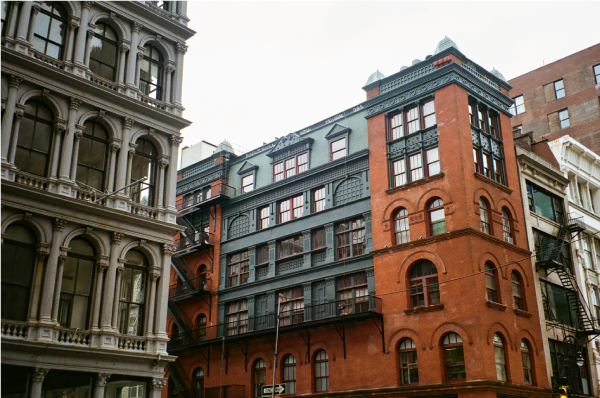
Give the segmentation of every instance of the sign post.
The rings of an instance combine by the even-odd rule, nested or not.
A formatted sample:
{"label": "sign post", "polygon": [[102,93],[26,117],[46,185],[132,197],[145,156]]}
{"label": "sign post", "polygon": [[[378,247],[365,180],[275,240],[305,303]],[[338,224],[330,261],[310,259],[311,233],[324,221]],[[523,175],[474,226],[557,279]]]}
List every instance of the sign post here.
{"label": "sign post", "polygon": [[267,397],[276,395],[280,395],[285,394],[285,384],[276,384],[273,389],[273,385],[266,385],[262,386],[262,395],[263,397]]}

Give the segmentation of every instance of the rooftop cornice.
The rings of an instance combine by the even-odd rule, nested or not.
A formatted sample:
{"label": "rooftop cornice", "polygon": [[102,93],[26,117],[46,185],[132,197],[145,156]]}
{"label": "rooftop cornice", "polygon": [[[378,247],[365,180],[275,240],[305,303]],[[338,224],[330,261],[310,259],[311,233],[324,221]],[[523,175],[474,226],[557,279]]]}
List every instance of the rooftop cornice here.
{"label": "rooftop cornice", "polygon": [[516,147],[517,159],[520,164],[527,164],[531,168],[538,171],[544,173],[547,177],[555,180],[559,183],[565,188],[569,184],[569,180],[565,178],[563,172],[555,167],[539,156],[537,154],[525,151],[522,148]]}

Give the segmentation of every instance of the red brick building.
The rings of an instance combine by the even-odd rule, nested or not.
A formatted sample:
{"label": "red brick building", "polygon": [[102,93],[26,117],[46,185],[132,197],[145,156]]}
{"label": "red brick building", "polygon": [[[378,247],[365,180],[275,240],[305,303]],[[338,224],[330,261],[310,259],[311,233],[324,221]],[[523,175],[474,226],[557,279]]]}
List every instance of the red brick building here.
{"label": "red brick building", "polygon": [[[328,119],[238,157],[222,147],[214,155],[182,170],[178,186],[183,214],[202,213],[184,232],[200,238],[179,248],[191,275],[201,275],[201,265],[207,265],[210,288],[195,288],[180,269],[173,277],[172,321],[170,353],[179,357],[171,368],[170,393],[184,397],[259,397],[262,385],[285,384],[287,394],[339,397],[360,394],[382,397],[551,397],[545,362],[510,121],[508,85],[497,71],[489,72],[467,59],[447,37],[439,44],[434,55],[386,78],[376,71],[364,87],[368,100]],[[275,339],[277,305],[281,306],[279,341]],[[205,324],[198,324],[200,315],[206,316]],[[208,241],[199,242],[207,231]],[[273,363],[277,343],[277,363]]]}
{"label": "red brick building", "polygon": [[513,128],[522,133],[533,132],[534,138],[543,137],[551,141],[567,134],[600,155],[600,43],[588,48],[515,78],[508,82],[512,87],[508,95],[514,99],[516,104],[512,111],[514,115],[512,122]]}

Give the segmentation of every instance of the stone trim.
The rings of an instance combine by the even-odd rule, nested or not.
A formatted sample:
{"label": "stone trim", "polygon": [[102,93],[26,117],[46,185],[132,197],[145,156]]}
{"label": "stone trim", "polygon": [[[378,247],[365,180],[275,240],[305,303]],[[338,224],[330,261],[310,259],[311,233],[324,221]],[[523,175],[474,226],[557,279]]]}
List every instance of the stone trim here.
{"label": "stone trim", "polygon": [[501,311],[505,311],[507,308],[507,306],[503,304],[495,302],[494,302],[488,300],[487,302],[487,306],[493,309]]}
{"label": "stone trim", "polygon": [[416,314],[432,312],[439,311],[443,310],[445,304],[441,303],[437,303],[435,304],[426,306],[422,306],[411,308],[405,309],[404,312],[407,315],[416,315]]}
{"label": "stone trim", "polygon": [[417,180],[403,185],[386,190],[385,193],[389,195],[406,190],[435,181],[443,179],[445,177],[445,173],[441,172],[432,176]]}
{"label": "stone trim", "polygon": [[487,183],[504,192],[510,194],[512,194],[513,190],[504,185],[499,183],[491,178],[487,177],[480,173],[475,172],[474,174],[476,179],[478,179]]}

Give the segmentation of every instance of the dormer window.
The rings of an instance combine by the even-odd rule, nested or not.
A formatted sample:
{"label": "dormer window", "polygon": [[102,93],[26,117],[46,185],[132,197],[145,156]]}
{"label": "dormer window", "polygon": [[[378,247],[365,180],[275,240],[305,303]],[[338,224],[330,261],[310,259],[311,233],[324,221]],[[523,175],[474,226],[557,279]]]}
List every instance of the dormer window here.
{"label": "dormer window", "polygon": [[345,137],[343,138],[338,140],[331,143],[331,159],[332,161],[346,156],[347,154],[347,150],[346,139]]}
{"label": "dormer window", "polygon": [[276,182],[285,178],[288,178],[302,172],[306,171],[308,168],[308,153],[304,153],[278,163],[274,164],[273,169],[273,182]]}

